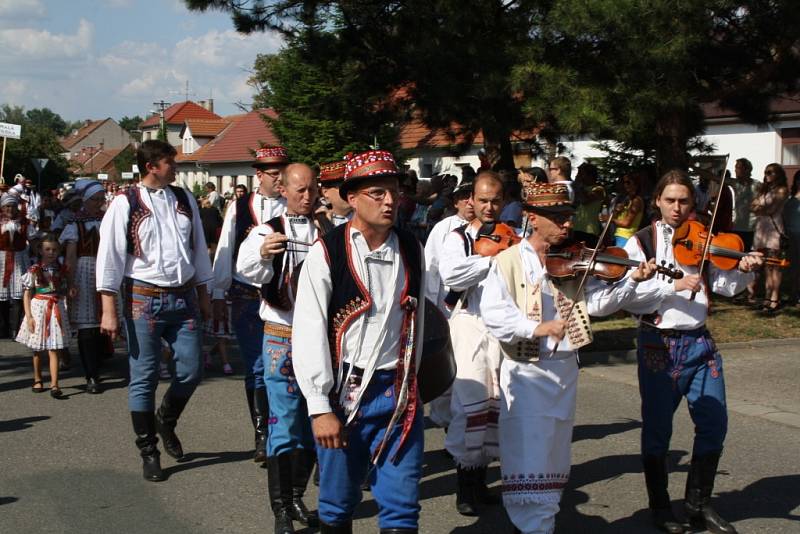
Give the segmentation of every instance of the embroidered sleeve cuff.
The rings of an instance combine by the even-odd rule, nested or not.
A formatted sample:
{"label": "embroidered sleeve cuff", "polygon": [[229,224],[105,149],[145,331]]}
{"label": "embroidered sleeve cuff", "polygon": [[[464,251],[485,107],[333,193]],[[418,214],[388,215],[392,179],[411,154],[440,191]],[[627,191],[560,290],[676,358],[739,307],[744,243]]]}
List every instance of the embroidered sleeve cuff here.
{"label": "embroidered sleeve cuff", "polygon": [[306,399],[309,415],[317,415],[332,412],[328,396],[323,394],[313,394],[306,397]]}
{"label": "embroidered sleeve cuff", "polygon": [[516,334],[518,338],[525,339],[534,339],[534,332],[540,323],[530,320],[524,320],[518,324]]}
{"label": "embroidered sleeve cuff", "polygon": [[119,290],[105,287],[98,287],[97,290],[98,293],[106,292],[108,293],[117,294]]}

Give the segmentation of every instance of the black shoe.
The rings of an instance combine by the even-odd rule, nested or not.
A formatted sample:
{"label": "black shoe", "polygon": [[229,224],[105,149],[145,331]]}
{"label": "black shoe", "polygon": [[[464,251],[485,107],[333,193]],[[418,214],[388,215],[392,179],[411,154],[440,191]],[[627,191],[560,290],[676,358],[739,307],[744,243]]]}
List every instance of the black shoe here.
{"label": "black shoe", "polygon": [[736,534],[736,529],[719,515],[710,505],[710,501],[712,493],[721,451],[704,455],[692,457],[687,481],[685,497],[685,510],[691,525],[696,528],[704,529],[714,534]]}
{"label": "black shoe", "polygon": [[476,469],[469,470],[457,466],[457,492],[456,509],[461,515],[468,516],[476,516],[479,514],[478,507],[478,501],[476,489]]}
{"label": "black shoe", "polygon": [[312,450],[308,450],[299,449],[291,452],[291,465],[292,489],[291,500],[288,506],[289,515],[295,520],[309,527],[317,527],[320,523],[316,512],[310,512],[307,508],[303,501],[303,497],[316,460],[316,453]]}
{"label": "black shoe", "polygon": [[255,445],[254,462],[263,464],[267,460],[266,449],[266,445],[268,433],[269,405],[266,390],[257,388],[253,390],[251,396],[253,409],[252,413],[255,432]]}
{"label": "black shoe", "polygon": [[353,534],[352,525],[352,521],[348,521],[339,525],[330,525],[320,522],[320,534]]}
{"label": "black shoe", "polygon": [[667,455],[644,455],[642,459],[653,524],[659,530],[673,534],[682,534],[685,530],[675,517],[672,510],[668,490]]}
{"label": "black shoe", "polygon": [[165,451],[169,455],[179,461],[184,455],[181,443],[174,431],[178,420],[187,403],[190,398],[173,397],[168,390],[163,399],[160,407],[156,415],[156,428],[158,433],[161,437]]}
{"label": "black shoe", "polygon": [[502,500],[500,496],[494,493],[486,486],[487,467],[483,467],[476,470],[475,477],[475,485],[476,497],[480,503],[489,506],[496,506],[502,504]]}
{"label": "black shoe", "polygon": [[51,386],[50,393],[51,397],[55,399],[59,399],[63,397],[63,393],[61,389],[57,386],[53,386],[52,388]]}
{"label": "black shoe", "polygon": [[164,480],[164,476],[160,463],[160,454],[157,447],[158,440],[155,429],[155,418],[153,412],[131,412],[133,428],[136,435],[136,444],[139,449],[143,464],[143,476],[145,480],[157,482]]}
{"label": "black shoe", "polygon": [[102,388],[95,378],[91,378],[87,380],[86,390],[88,394],[98,394],[102,392]]}

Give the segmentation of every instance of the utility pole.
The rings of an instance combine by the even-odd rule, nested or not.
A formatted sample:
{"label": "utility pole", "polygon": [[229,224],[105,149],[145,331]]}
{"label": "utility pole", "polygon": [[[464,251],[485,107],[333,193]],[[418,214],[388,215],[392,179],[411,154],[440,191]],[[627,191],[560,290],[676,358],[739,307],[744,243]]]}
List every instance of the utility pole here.
{"label": "utility pole", "polygon": [[159,136],[163,141],[167,142],[167,136],[164,112],[172,103],[166,102],[163,99],[152,104],[156,106],[159,112],[160,121],[159,122]]}

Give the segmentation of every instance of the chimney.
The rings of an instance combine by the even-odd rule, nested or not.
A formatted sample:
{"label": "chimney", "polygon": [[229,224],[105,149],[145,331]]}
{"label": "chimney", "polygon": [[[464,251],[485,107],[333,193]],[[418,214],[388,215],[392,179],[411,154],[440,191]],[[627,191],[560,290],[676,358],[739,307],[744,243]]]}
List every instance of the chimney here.
{"label": "chimney", "polygon": [[214,111],[214,102],[212,98],[211,98],[207,100],[202,100],[198,102],[199,105],[205,109],[213,113]]}

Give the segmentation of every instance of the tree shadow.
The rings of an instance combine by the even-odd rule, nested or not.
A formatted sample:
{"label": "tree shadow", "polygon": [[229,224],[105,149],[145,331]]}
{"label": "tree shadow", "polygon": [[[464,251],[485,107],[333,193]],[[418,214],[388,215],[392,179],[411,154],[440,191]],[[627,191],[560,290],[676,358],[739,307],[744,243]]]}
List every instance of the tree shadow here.
{"label": "tree shadow", "polygon": [[572,442],[574,443],[583,440],[595,440],[602,439],[610,435],[624,433],[641,427],[641,422],[633,419],[624,419],[618,422],[605,424],[596,424],[578,425],[574,427]]}
{"label": "tree shadow", "polygon": [[247,451],[200,452],[192,452],[185,454],[178,464],[163,469],[164,473],[168,478],[175,474],[192,469],[200,468],[212,465],[245,461],[252,460],[252,450]]}
{"label": "tree shadow", "polygon": [[12,432],[22,430],[33,427],[32,423],[50,419],[50,416],[32,416],[30,417],[26,417],[4,421],[0,421],[0,432]]}

